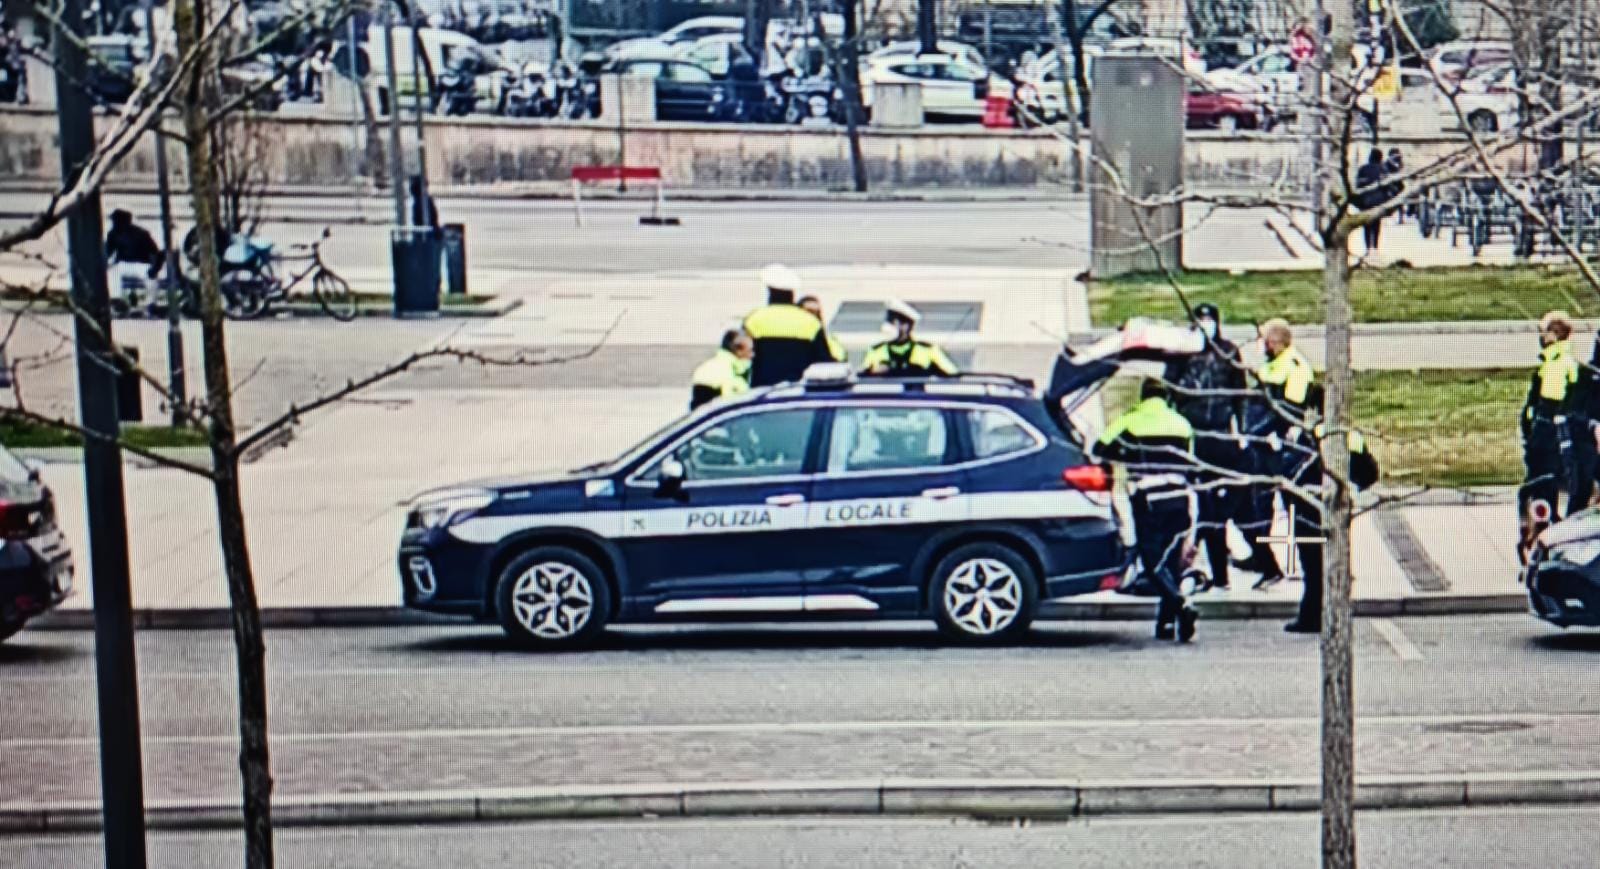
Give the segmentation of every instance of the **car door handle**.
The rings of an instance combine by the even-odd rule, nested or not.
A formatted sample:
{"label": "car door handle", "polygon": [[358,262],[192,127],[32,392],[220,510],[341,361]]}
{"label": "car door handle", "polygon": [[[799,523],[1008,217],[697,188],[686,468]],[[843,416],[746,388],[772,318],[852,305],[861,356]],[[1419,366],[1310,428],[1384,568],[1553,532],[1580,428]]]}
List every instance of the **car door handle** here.
{"label": "car door handle", "polygon": [[797,493],[790,493],[771,496],[766,499],[767,505],[780,506],[791,506],[803,503],[806,499],[804,495]]}
{"label": "car door handle", "polygon": [[921,493],[923,497],[938,500],[950,498],[960,494],[960,488],[951,486],[953,487],[932,488],[925,490]]}

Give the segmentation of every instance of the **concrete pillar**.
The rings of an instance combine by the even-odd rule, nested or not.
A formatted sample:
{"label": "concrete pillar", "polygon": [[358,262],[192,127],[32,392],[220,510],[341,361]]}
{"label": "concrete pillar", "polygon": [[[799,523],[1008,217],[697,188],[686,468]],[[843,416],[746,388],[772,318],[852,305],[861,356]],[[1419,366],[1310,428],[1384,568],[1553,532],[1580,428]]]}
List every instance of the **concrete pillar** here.
{"label": "concrete pillar", "polygon": [[601,119],[609,123],[630,126],[651,123],[656,120],[656,107],[655,80],[647,76],[606,74],[601,77]]}
{"label": "concrete pillar", "polygon": [[1167,204],[1152,208],[1137,207],[1132,200],[1156,199],[1182,189],[1185,78],[1164,58],[1148,54],[1108,54],[1095,60],[1091,98],[1091,139],[1095,159],[1091,164],[1091,273],[1100,279],[1128,273],[1182,268],[1181,205]]}
{"label": "concrete pillar", "polygon": [[332,117],[344,118],[361,117],[360,96],[359,86],[347,76],[329,69],[323,72],[322,79],[323,100],[322,105],[322,114]]}
{"label": "concrete pillar", "polygon": [[916,83],[886,83],[873,86],[872,126],[884,128],[917,128],[922,126],[924,119],[921,85]]}
{"label": "concrete pillar", "polygon": [[54,110],[57,106],[57,92],[55,71],[51,64],[29,53],[23,58],[24,72],[27,91],[27,104],[34,107]]}

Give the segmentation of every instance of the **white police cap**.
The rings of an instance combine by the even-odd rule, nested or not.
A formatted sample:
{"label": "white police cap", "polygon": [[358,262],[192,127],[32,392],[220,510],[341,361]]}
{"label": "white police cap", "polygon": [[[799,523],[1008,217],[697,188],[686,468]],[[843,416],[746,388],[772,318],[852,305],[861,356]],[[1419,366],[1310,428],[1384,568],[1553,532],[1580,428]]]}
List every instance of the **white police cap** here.
{"label": "white police cap", "polygon": [[921,317],[920,312],[909,304],[897,299],[891,299],[886,304],[886,319],[899,319],[907,321],[914,325],[920,321]]}
{"label": "white police cap", "polygon": [[765,266],[760,273],[760,280],[763,286],[769,289],[799,292],[802,287],[802,282],[800,277],[795,271],[784,265],[775,263]]}

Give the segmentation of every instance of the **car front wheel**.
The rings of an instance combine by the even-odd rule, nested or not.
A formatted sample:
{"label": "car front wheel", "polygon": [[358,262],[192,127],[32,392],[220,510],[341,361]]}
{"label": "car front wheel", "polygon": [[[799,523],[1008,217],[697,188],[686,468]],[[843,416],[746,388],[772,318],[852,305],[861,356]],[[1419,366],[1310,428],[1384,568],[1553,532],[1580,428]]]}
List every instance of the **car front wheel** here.
{"label": "car front wheel", "polygon": [[539,547],[519,555],[502,569],[497,586],[497,610],[502,627],[513,640],[532,648],[557,649],[579,647],[591,642],[604,630],[611,609],[610,592],[603,572],[590,558],[564,547]]}
{"label": "car front wheel", "polygon": [[967,642],[1001,642],[1015,638],[1026,631],[1034,618],[1037,606],[1037,578],[1031,566],[1014,550],[996,544],[981,543],[962,546],[940,560],[934,571],[931,604],[939,627],[947,636]]}

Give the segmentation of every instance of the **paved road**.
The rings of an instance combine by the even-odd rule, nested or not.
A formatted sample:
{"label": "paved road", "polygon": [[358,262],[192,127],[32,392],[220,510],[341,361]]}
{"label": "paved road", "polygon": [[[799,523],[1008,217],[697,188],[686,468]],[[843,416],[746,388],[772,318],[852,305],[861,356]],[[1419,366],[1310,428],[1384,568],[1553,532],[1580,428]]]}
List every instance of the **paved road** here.
{"label": "paved road", "polygon": [[[1314,640],[1283,634],[1273,622],[1204,623],[1197,645],[1156,644],[1143,623],[1052,624],[1029,645],[992,651],[942,647],[929,629],[878,627],[852,631],[695,629],[618,634],[600,651],[550,656],[519,653],[488,627],[274,631],[269,637],[275,777],[284,794],[645,782],[954,777],[971,778],[1307,777],[1316,775],[1317,647]],[[1599,718],[1586,691],[1600,646],[1592,635],[1559,636],[1527,616],[1413,619],[1358,623],[1359,772],[1375,774],[1600,770]],[[0,802],[96,798],[97,786],[91,636],[86,632],[31,632],[0,648],[0,688],[9,712],[0,722]],[[225,632],[156,632],[140,636],[141,685],[149,793],[154,797],[224,797],[236,792],[230,642]]]}
{"label": "paved road", "polygon": [[[1319,835],[1316,815],[1123,818],[1022,826],[939,820],[761,819],[547,823],[433,828],[299,829],[278,833],[277,864],[286,868],[336,866],[348,869],[431,869],[440,865],[618,869],[629,867],[874,867],[878,869],[1021,869],[1044,866],[1174,866],[1228,869],[1309,869],[1318,865]],[[1421,867],[1538,867],[1542,869],[1584,869],[1593,865],[1599,808],[1364,812],[1357,819],[1358,858],[1362,866],[1386,869]],[[90,836],[0,838],[0,866],[67,868],[102,866],[101,842]],[[238,862],[241,846],[238,833],[152,834],[149,848],[152,867],[222,866]]]}

